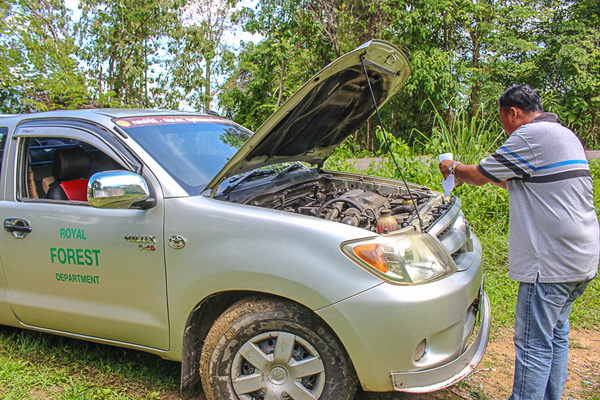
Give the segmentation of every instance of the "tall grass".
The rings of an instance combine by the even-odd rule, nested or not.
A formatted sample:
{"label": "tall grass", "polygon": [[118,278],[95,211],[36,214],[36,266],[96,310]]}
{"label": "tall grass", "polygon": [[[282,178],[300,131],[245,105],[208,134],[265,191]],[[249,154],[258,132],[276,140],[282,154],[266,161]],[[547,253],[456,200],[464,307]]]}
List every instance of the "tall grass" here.
{"label": "tall grass", "polygon": [[432,132],[426,134],[417,130],[415,131],[418,135],[417,142],[421,143],[426,154],[439,154],[450,152],[454,155],[455,159],[466,164],[478,163],[482,157],[488,155],[504,141],[506,137],[496,113],[488,112],[483,105],[472,117],[466,110],[459,110],[452,112],[448,120],[436,109],[433,114],[434,123]]}
{"label": "tall grass", "polygon": [[[580,325],[586,328],[600,329],[600,277],[593,280],[584,293],[578,305],[577,302],[571,319],[576,325]],[[590,169],[593,181],[594,195],[594,203],[600,220],[600,160],[590,161]]]}

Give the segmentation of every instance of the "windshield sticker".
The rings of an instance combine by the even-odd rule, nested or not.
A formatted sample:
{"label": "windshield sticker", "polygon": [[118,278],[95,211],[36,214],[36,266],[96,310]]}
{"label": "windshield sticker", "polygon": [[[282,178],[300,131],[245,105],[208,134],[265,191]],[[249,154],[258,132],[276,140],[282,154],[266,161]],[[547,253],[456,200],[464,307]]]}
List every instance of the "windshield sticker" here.
{"label": "windshield sticker", "polygon": [[220,118],[208,116],[155,116],[151,117],[133,117],[114,119],[113,121],[122,128],[127,128],[141,126],[175,124],[188,124],[214,122],[226,122],[226,120]]}

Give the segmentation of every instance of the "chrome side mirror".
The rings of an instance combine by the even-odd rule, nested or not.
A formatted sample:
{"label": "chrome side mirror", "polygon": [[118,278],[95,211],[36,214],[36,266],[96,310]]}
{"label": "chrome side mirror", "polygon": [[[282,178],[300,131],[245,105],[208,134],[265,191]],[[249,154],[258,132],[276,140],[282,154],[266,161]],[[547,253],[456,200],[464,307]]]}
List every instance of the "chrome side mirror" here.
{"label": "chrome side mirror", "polygon": [[[92,206],[98,208],[125,209],[131,208],[133,204],[147,201],[150,197],[150,192],[147,183],[140,175],[127,171],[105,171],[94,174],[90,178],[88,184],[87,193],[88,203]],[[154,205],[154,202],[142,208],[148,208]]]}

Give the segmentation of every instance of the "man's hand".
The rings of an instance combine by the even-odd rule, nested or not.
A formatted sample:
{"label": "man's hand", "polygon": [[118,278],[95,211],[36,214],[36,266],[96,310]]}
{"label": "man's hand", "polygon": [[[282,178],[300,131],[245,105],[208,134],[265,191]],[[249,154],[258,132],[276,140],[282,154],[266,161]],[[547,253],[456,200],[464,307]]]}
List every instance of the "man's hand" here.
{"label": "man's hand", "polygon": [[[454,167],[455,186],[463,182],[471,185],[480,186],[487,183],[491,183],[503,188],[506,189],[506,183],[505,181],[497,183],[486,177],[478,170],[477,165],[469,165],[461,163],[457,163]],[[450,175],[452,166],[455,162],[454,160],[444,160],[439,163],[440,170],[444,178]]]}
{"label": "man's hand", "polygon": [[448,159],[440,162],[439,165],[440,170],[445,180],[450,174],[450,168],[453,163],[455,163],[455,161],[453,160],[448,160]]}

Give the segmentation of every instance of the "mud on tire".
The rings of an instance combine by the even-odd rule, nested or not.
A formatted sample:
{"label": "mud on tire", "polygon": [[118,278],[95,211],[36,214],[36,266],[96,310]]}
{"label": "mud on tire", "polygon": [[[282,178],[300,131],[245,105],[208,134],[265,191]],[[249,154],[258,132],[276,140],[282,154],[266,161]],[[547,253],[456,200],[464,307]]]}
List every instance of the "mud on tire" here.
{"label": "mud on tire", "polygon": [[207,335],[201,354],[200,371],[203,388],[207,400],[239,399],[244,400],[291,399],[351,400],[356,390],[356,375],[347,354],[331,330],[309,310],[295,303],[279,299],[259,297],[251,297],[235,303],[218,318]]}

